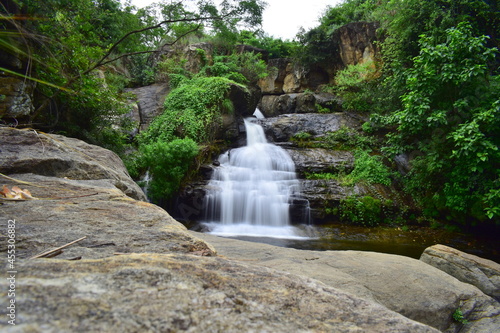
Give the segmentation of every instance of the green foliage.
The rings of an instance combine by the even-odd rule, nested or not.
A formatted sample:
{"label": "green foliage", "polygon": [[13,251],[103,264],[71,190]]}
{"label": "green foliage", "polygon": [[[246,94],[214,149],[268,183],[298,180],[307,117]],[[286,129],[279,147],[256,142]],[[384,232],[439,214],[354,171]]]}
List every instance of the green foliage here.
{"label": "green foliage", "polygon": [[370,134],[372,134],[374,130],[373,125],[369,122],[364,122],[362,125],[362,129],[365,133]]}
{"label": "green foliage", "polygon": [[251,0],[247,1],[224,1],[220,2],[220,8],[218,8],[210,1],[204,1],[200,7],[204,15],[219,18],[210,21],[209,27],[214,37],[212,41],[216,44],[223,48],[228,49],[228,46],[232,46],[237,43],[239,35],[238,29],[241,28],[250,31],[258,30],[262,23],[262,17],[263,11],[267,4],[260,0]]}
{"label": "green foliage", "polygon": [[187,61],[187,59],[180,57],[171,57],[158,62],[156,68],[156,82],[168,82],[171,88],[176,88],[185,83],[191,76],[191,75],[184,67]]}
{"label": "green foliage", "polygon": [[496,50],[486,47],[486,36],[475,37],[469,25],[461,24],[456,28],[447,29],[447,42],[435,44],[430,37],[423,35],[420,40],[421,53],[414,60],[415,66],[407,71],[407,84],[408,92],[402,96],[403,109],[393,115],[394,122],[398,127],[398,132],[391,136],[392,152],[417,150],[422,154],[413,163],[414,168],[410,174],[412,189],[426,206],[432,207],[450,217],[464,222],[462,216],[472,216],[476,219],[485,219],[485,213],[491,218],[498,218],[498,187],[500,155],[498,148],[500,143],[497,133],[500,129],[500,81],[498,76],[490,76],[487,64],[494,59]]}
{"label": "green foliage", "polygon": [[351,196],[342,200],[338,209],[340,221],[346,223],[359,224],[365,226],[374,226],[378,225],[383,221],[382,214],[382,202],[378,199],[368,196]]}
{"label": "green foliage", "polygon": [[253,46],[258,48],[263,49],[269,52],[268,59],[281,58],[285,58],[290,57],[295,54],[297,49],[299,48],[299,44],[295,41],[283,40],[280,38],[275,38],[271,36],[267,36],[266,34],[260,34],[254,33],[246,30],[242,30],[238,38],[238,42],[244,44]]}
{"label": "green foliage", "polygon": [[[101,79],[96,75],[89,75],[74,84],[74,89],[77,89],[78,93],[65,92],[59,93],[58,100],[60,104],[60,115],[53,115],[60,117],[57,129],[66,135],[83,139],[89,142],[112,150],[120,154],[124,153],[127,146],[127,138],[128,134],[133,128],[135,124],[126,115],[130,112],[131,106],[125,102],[125,98],[120,96],[118,89],[125,83],[122,80],[108,81]],[[51,115],[47,115],[45,121],[52,121]]]}
{"label": "green foliage", "polygon": [[324,142],[320,144],[321,147],[329,149],[348,150],[354,149],[369,150],[373,148],[376,144],[375,138],[365,135],[363,135],[352,129],[343,125],[339,130],[329,133],[323,138]]}
{"label": "green foliage", "polygon": [[149,128],[138,136],[139,148],[139,154],[126,162],[131,174],[139,175],[148,169],[152,178],[150,188],[153,199],[168,198],[178,189],[192,167],[194,159],[200,152],[196,143],[203,144],[210,143],[221,122],[223,113],[229,113],[234,111],[234,106],[227,96],[231,84],[235,84],[234,82],[222,77],[200,77],[192,79],[185,79],[179,86],[172,90],[165,100],[165,109],[163,114],[154,119]]}
{"label": "green foliage", "polygon": [[141,146],[140,151],[140,166],[145,169],[149,170],[152,179],[149,185],[149,191],[151,198],[158,200],[158,199],[171,197],[178,189],[187,172],[193,164],[194,160],[198,153],[198,145],[189,137],[184,139],[176,139],[169,142],[161,141],[154,142]]}
{"label": "green foliage", "polygon": [[[111,0],[92,1],[88,0],[63,1],[49,0],[44,2],[27,0],[23,1],[28,17],[44,17],[37,20],[27,20],[20,31],[29,50],[27,56],[33,65],[33,76],[39,81],[50,83],[36,86],[35,97],[43,97],[35,99],[35,108],[40,107],[47,97],[52,97],[50,107],[37,114],[36,122],[38,126],[86,140],[121,153],[126,149],[127,134],[131,129],[131,123],[124,115],[130,111],[125,104],[125,98],[119,93],[128,84],[128,80],[117,73],[116,69],[100,68],[100,73],[89,70],[104,54],[113,41],[118,40],[126,30],[140,27],[140,22],[131,11],[122,7],[119,1]],[[121,52],[126,50],[139,51],[139,36],[133,36],[116,47],[115,52]]]}
{"label": "green foliage", "polygon": [[228,103],[226,96],[229,90],[232,81],[219,77],[204,77],[188,80],[170,93],[165,100],[165,110],[163,114],[156,118],[151,124],[147,131],[142,133],[139,139],[141,143],[149,143],[157,141],[169,142],[177,138],[190,138],[200,143],[208,141],[212,139],[214,134],[221,122],[221,115],[225,112],[227,113],[232,112],[231,103]]}
{"label": "green foliage", "polygon": [[327,107],[321,106],[320,104],[316,103],[315,106],[318,113],[322,113],[324,114],[333,112]]}
{"label": "green foliage", "polygon": [[131,86],[144,86],[152,84],[155,82],[155,69],[150,62],[147,53],[142,55],[137,55],[130,59],[129,70],[131,77]]}
{"label": "green foliage", "polygon": [[[384,30],[388,34],[383,46],[389,54],[388,60],[395,66],[403,65],[419,53],[419,36],[424,33],[435,41],[443,40],[445,30],[457,26],[461,22],[467,22],[479,33],[491,36],[499,36],[500,28],[500,17],[498,10],[498,5],[496,1],[473,0],[458,0],[450,1],[432,0],[428,1],[412,0],[398,1],[385,1],[374,10],[373,17],[382,23]],[[496,41],[492,44],[499,45]]]}
{"label": "green foliage", "polygon": [[293,141],[301,142],[303,141],[307,141],[311,140],[313,136],[310,133],[302,131],[303,132],[299,132],[293,135],[291,139]]}
{"label": "green foliage", "polygon": [[339,176],[338,174],[326,173],[306,173],[305,175],[306,179],[310,179],[315,180],[319,179],[330,180],[335,180],[339,178]]}
{"label": "green foliage", "polygon": [[371,155],[365,151],[357,151],[355,154],[354,170],[346,177],[349,182],[354,183],[364,181],[373,184],[382,184],[388,186],[390,186],[392,182],[393,172],[388,167],[383,164],[381,155]]}
{"label": "green foliage", "polygon": [[331,33],[336,29],[344,25],[352,22],[367,21],[372,21],[371,13],[376,9],[378,1],[376,0],[346,0],[334,7],[329,7],[320,20],[320,26],[324,29]]}
{"label": "green foliage", "polygon": [[379,84],[375,80],[379,78],[380,74],[380,70],[374,61],[367,61],[354,65],[350,65],[336,74],[335,79],[336,84],[334,88],[335,92],[341,96],[343,100],[343,108],[347,110],[364,111],[371,111],[372,100],[374,97],[373,88],[375,84]]}
{"label": "green foliage", "polygon": [[452,316],[453,320],[454,320],[459,323],[464,325],[468,323],[468,320],[466,320],[463,314],[461,309],[459,308],[457,308],[454,312]]}
{"label": "green foliage", "polygon": [[261,78],[267,76],[267,64],[260,58],[260,54],[249,52],[243,52],[241,53],[232,53],[231,55],[219,56],[214,56],[213,63],[212,65],[208,65],[204,67],[201,73],[203,75],[224,77],[242,84],[255,83]]}
{"label": "green foliage", "polygon": [[297,37],[300,47],[298,47],[293,55],[301,63],[306,66],[319,63],[324,63],[337,60],[332,58],[338,52],[338,41],[332,38],[330,33],[319,27],[306,31],[300,31]]}

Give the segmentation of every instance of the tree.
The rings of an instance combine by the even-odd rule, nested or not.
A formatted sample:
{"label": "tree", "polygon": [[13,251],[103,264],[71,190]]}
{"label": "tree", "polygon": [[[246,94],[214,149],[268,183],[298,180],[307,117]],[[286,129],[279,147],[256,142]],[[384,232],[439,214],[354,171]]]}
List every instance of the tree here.
{"label": "tree", "polygon": [[500,173],[500,139],[497,134],[500,130],[500,76],[490,75],[489,65],[494,59],[498,49],[486,47],[488,36],[474,36],[470,24],[462,23],[455,27],[446,30],[447,42],[436,44],[431,36],[422,35],[419,42],[420,54],[414,58],[414,67],[406,71],[406,83],[408,91],[401,97],[403,109],[392,116],[398,130],[391,137],[393,153],[413,150],[418,151],[420,156],[413,161],[413,169],[409,176],[411,187],[417,193],[425,206],[452,219],[467,222],[463,217],[470,216],[477,220],[494,219],[498,222],[500,215],[500,198],[498,189]]}
{"label": "tree", "polygon": [[[156,52],[162,45],[175,43],[185,36],[203,29],[203,22],[225,22],[228,27],[245,22],[254,24],[260,22],[263,4],[260,0],[240,1],[223,1],[220,11],[209,0],[197,1],[197,7],[191,7],[188,11],[185,1],[169,2],[162,2],[158,8],[163,16],[159,19],[147,10],[138,11],[130,5],[124,6],[117,0],[48,0],[44,1],[30,0],[18,1],[22,11],[32,20],[27,20],[21,33],[29,42],[29,53],[35,65],[34,76],[27,78],[49,83],[37,87],[37,108],[30,121],[38,123],[39,128],[62,130],[65,134],[78,137],[113,149],[113,142],[123,142],[126,132],[120,130],[116,123],[127,110],[120,99],[120,92],[127,83],[127,78],[119,74],[120,68],[133,67],[128,70],[139,75],[149,68],[141,67],[138,71],[133,65],[146,66],[144,55]],[[142,56],[139,61],[130,60]]]}

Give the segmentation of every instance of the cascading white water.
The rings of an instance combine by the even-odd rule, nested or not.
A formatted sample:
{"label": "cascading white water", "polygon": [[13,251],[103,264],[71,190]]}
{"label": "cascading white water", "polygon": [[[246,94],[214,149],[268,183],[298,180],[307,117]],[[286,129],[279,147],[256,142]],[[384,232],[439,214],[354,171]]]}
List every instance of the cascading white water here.
{"label": "cascading white water", "polygon": [[247,145],[239,148],[230,150],[219,157],[220,166],[216,168],[208,186],[209,190],[205,198],[207,213],[207,221],[212,233],[220,235],[235,235],[258,236],[292,238],[303,238],[298,236],[296,228],[290,226],[290,216],[289,212],[291,196],[299,193],[300,189],[299,182],[296,177],[294,162],[285,150],[273,144],[268,143],[262,127],[248,120],[244,120],[247,136]]}

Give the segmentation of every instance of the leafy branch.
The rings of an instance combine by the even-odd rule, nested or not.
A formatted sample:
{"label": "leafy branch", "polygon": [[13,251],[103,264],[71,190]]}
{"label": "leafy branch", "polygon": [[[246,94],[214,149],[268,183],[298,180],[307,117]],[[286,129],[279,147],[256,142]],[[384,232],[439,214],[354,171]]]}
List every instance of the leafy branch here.
{"label": "leafy branch", "polygon": [[[45,99],[43,103],[37,108],[31,117],[32,122],[49,104],[51,100],[57,96],[62,90],[66,90],[75,82],[83,76],[91,72],[97,68],[127,56],[142,54],[156,53],[160,51],[156,50],[150,50],[126,53],[108,60],[106,60],[119,45],[130,36],[136,34],[159,28],[163,25],[184,22],[192,22],[208,20],[220,20],[232,14],[225,14],[227,15],[213,17],[213,16],[167,20],[165,20],[155,25],[131,31],[127,33],[111,46],[105,54],[93,65],[78,75],[70,79],[63,87],[55,87],[59,89],[51,96]],[[162,47],[166,45],[173,45],[181,39],[189,34],[198,30],[202,27],[201,23],[194,28],[177,37],[173,42],[163,44]],[[55,86],[53,85],[49,84],[51,86]]]}

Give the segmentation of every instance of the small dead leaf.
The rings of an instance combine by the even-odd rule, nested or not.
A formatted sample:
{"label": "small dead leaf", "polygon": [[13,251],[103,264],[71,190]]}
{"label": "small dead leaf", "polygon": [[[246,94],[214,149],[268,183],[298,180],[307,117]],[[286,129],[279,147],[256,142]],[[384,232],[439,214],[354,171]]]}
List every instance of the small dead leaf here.
{"label": "small dead leaf", "polygon": [[1,192],[0,190],[0,194],[4,197],[9,198],[13,198],[14,196],[14,195],[10,189],[5,185],[4,184]]}
{"label": "small dead leaf", "polygon": [[30,192],[29,190],[25,189],[23,190],[17,186],[13,186],[11,190],[5,185],[4,184],[1,192],[0,190],[0,196],[1,196],[7,199],[18,200],[35,200],[38,198],[33,197]]}

